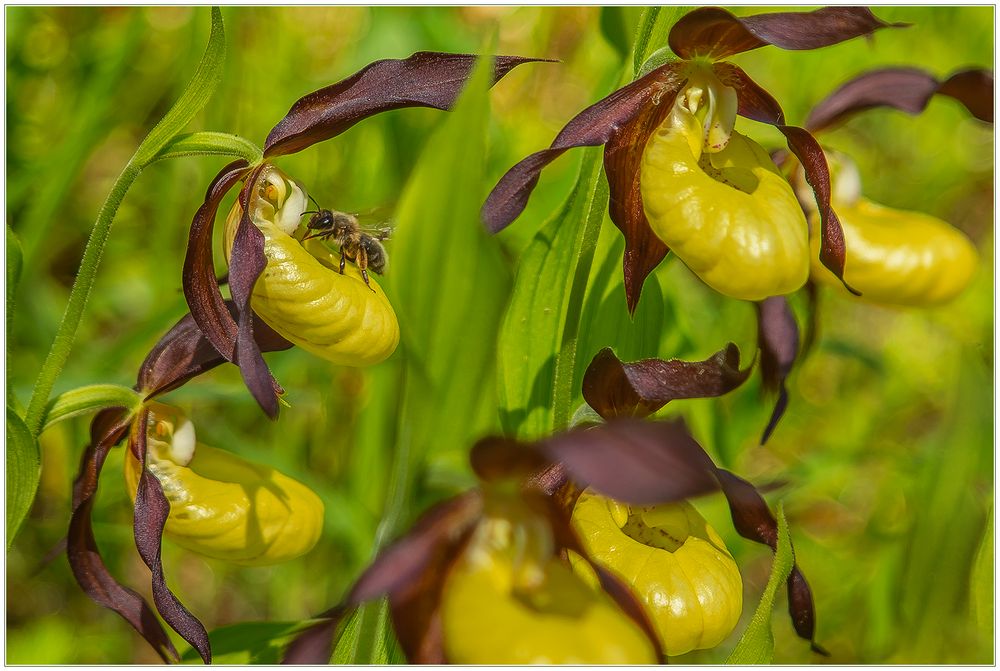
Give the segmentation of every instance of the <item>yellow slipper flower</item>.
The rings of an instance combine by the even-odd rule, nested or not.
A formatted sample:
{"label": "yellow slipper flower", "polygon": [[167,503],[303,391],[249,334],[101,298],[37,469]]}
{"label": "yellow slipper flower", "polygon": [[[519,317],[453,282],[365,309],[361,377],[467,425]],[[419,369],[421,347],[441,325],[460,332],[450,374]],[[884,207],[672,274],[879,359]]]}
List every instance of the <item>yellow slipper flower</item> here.
{"label": "yellow slipper flower", "polygon": [[583,539],[589,554],[598,562],[624,579],[642,601],[655,626],[668,655],[679,655],[691,650],[715,647],[733,631],[742,611],[742,580],[738,569],[721,538],[688,502],[642,507],[625,505],[587,490],[579,498],[573,512],[573,523]]}
{"label": "yellow slipper flower", "polygon": [[[337,364],[358,366],[369,365],[383,361],[394,351],[399,339],[399,327],[393,308],[375,278],[366,285],[358,268],[352,263],[347,264],[342,275],[339,270],[339,256],[315,238],[304,243],[293,237],[306,206],[306,195],[302,187],[271,165],[258,179],[258,188],[251,201],[251,221],[263,234],[267,265],[254,286],[251,302],[254,311],[273,329],[291,342],[320,357]],[[230,212],[226,223],[224,248],[228,262],[243,211],[238,201]]]}
{"label": "yellow slipper flower", "polygon": [[[150,420],[147,432],[147,468],[159,481],[171,507],[164,533],[181,547],[210,557],[241,565],[269,565],[291,560],[309,551],[318,541],[322,529],[324,506],[319,497],[306,486],[271,467],[254,463],[229,452],[197,443],[193,424],[174,408],[156,403],[150,405]],[[130,451],[125,460],[125,476],[130,496],[135,500],[141,467]]]}

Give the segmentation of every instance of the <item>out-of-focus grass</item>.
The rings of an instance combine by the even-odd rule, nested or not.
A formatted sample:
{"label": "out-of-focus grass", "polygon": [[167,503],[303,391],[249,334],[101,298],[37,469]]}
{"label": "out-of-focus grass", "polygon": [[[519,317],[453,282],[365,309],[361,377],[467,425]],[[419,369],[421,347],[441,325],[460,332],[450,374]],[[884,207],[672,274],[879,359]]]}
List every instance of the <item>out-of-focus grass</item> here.
{"label": "out-of-focus grass", "polygon": [[[867,196],[889,205],[931,212],[969,232],[982,250],[982,267],[972,288],[951,305],[927,311],[872,307],[828,288],[822,291],[822,333],[816,349],[791,379],[791,410],[766,448],[755,445],[769,409],[754,382],[723,399],[675,403],[721,462],[761,484],[777,478],[790,484],[768,496],[783,499],[800,561],[817,600],[819,639],[839,662],[989,662],[992,641],[980,641],[968,612],[968,576],[992,499],[991,386],[993,325],[992,132],[967,118],[955,102],[941,99],[919,117],[877,110],[825,135],[822,142],[852,155],[860,166]],[[207,8],[18,8],[7,8],[7,220],[23,241],[34,241],[17,299],[7,364],[15,393],[24,401],[55,331],[90,227],[111,182],[135,146],[188,80],[208,35]],[[473,52],[495,31],[499,52],[561,59],[516,69],[493,90],[488,152],[479,197],[519,158],[548,144],[566,119],[602,95],[620,68],[619,55],[599,33],[599,8],[260,8],[224,8],[229,52],[224,83],[191,128],[234,132],[259,142],[298,96],[337,80],[374,60],[428,49]],[[230,365],[188,385],[166,399],[191,411],[203,441],[273,464],[317,489],[327,505],[326,532],[318,547],[303,559],[272,568],[236,568],[164,545],[169,582],[209,628],[254,619],[299,620],[332,604],[367,561],[385,502],[403,384],[401,354],[367,372],[330,366],[299,350],[267,356],[292,405],[276,424],[265,421]],[[97,382],[130,383],[147,349],[186,309],[179,284],[188,225],[210,178],[224,161],[205,158],[160,163],[142,174],[119,212],[80,334],[56,391]],[[8,663],[148,663],[157,659],[117,616],[92,604],[77,588],[62,556],[43,566],[41,558],[65,536],[70,486],[86,437],[85,419],[58,426],[43,436],[43,477],[38,500],[8,559]],[[888,8],[876,10],[883,19],[915,25],[812,53],[761,49],[733,59],[781,102],[793,124],[836,85],[870,66],[914,64],[942,76],[961,66],[992,64],[993,8]],[[585,310],[614,311],[581,341],[582,358],[610,344],[624,356],[705,357],[732,339],[747,353],[753,346],[753,308],[705,290],[677,260],[668,260],[647,285],[637,319],[660,319],[662,338],[652,342],[625,318],[617,232],[606,222]],[[325,205],[391,218],[402,189],[442,114],[431,110],[400,110],[368,120],[336,139],[279,162]],[[119,454],[112,454],[94,514],[97,539],[114,575],[148,594],[148,573],[135,554]],[[524,215],[500,239],[510,265],[544,219],[562,202],[580,160],[570,153],[547,169]],[[747,604],[754,604],[768,577],[769,553],[736,537],[718,500],[698,502],[729,545],[744,572]],[[460,458],[436,462],[432,482],[421,484],[429,501],[472,481]],[[813,660],[780,611],[775,613],[776,661],[795,663]],[[434,268],[420,274],[397,264],[390,269],[398,283],[434,283]],[[692,654],[684,660],[722,662],[733,641],[718,650]],[[775,132],[747,122],[746,128],[772,148],[780,145]],[[452,180],[442,174],[439,189],[445,195]],[[638,7],[623,14],[633,23]]]}

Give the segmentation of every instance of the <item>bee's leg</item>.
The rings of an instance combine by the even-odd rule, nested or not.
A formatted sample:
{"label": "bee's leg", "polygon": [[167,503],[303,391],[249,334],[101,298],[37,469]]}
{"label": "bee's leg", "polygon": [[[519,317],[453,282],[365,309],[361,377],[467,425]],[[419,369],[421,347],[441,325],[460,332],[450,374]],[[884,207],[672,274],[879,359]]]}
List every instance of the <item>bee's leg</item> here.
{"label": "bee's leg", "polygon": [[361,246],[358,251],[355,261],[361,272],[362,277],[367,286],[374,292],[375,290],[371,287],[367,270],[368,262],[368,255],[363,245]]}
{"label": "bee's leg", "polygon": [[341,248],[341,254],[339,267],[339,271],[342,276],[345,272],[346,260],[346,252]]}

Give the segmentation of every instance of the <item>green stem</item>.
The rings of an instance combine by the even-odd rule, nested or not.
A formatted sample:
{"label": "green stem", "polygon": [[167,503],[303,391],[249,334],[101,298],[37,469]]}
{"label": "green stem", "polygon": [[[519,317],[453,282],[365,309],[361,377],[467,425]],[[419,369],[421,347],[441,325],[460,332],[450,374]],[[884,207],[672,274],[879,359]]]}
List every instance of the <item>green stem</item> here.
{"label": "green stem", "polygon": [[72,348],[79,325],[96,277],[97,270],[110,232],[113,220],[128,190],[141,171],[141,167],[130,160],[118,178],[101,208],[86,246],[78,273],[71,290],[69,299],[63,318],[35,384],[29,404],[25,422],[34,438],[39,435],[46,406],[55,383],[64,367]]}

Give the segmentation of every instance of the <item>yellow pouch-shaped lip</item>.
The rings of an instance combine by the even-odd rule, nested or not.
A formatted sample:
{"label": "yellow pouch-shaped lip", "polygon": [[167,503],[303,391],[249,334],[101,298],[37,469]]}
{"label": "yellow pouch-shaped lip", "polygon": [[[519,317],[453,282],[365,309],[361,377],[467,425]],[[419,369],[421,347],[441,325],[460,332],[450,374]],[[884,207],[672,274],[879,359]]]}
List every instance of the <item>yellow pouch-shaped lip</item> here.
{"label": "yellow pouch-shaped lip", "polygon": [[[930,306],[946,302],[957,296],[969,283],[977,265],[978,255],[972,243],[962,232],[941,220],[926,214],[889,208],[859,197],[853,204],[833,204],[843,227],[847,253],[844,277],[848,284],[861,292],[863,300],[906,306]],[[819,239],[812,239],[812,277],[831,284],[841,284],[819,261]],[[818,226],[818,215],[811,215],[811,225]]]}
{"label": "yellow pouch-shaped lip", "polygon": [[760,145],[734,131],[725,149],[716,153],[702,152],[701,126],[695,117],[675,103],[675,108],[646,144],[641,166],[641,192],[646,216],[654,233],[704,282],[719,292],[738,299],[755,300],[796,291],[806,282],[809,270],[809,246],[806,220],[791,188]]}
{"label": "yellow pouch-shaped lip", "polygon": [[[170,511],[165,527],[165,534],[178,545],[206,556],[242,565],[268,565],[287,561],[308,552],[318,541],[323,525],[324,505],[316,494],[306,486],[270,467],[251,462],[226,451],[198,444],[190,462],[185,467],[160,454],[150,438],[147,459],[149,470],[159,481],[170,504]],[[128,452],[124,466],[129,495],[135,500],[140,472],[139,462]]]}
{"label": "yellow pouch-shaped lip", "polygon": [[592,493],[588,490],[581,495],[573,511],[572,520],[592,558],[628,582],[646,607],[668,655],[679,655],[694,649],[712,648],[723,641],[734,629],[742,611],[742,581],[738,568],[718,535],[688,502],[643,508],[630,507]]}
{"label": "yellow pouch-shaped lip", "polygon": [[627,617],[605,593],[590,586],[549,552],[543,557],[545,543],[531,537],[539,531],[538,526],[523,525],[516,518],[488,516],[481,521],[467,547],[449,572],[442,594],[442,621],[446,654],[449,662],[457,664],[652,664],[657,662],[651,643],[637,624]]}
{"label": "yellow pouch-shaped lip", "polygon": [[[394,310],[376,280],[370,275],[370,288],[364,283],[359,270],[353,263],[347,262],[343,276],[339,271],[339,256],[317,240],[307,241],[308,250],[297,240],[284,232],[271,221],[259,220],[254,222],[265,237],[264,252],[268,263],[255,285],[251,300],[252,308],[265,322],[286,339],[321,358],[340,365],[363,366],[378,363],[389,357],[398,345],[399,329]],[[227,262],[242,212],[240,205],[236,202],[227,219],[225,245]]]}

